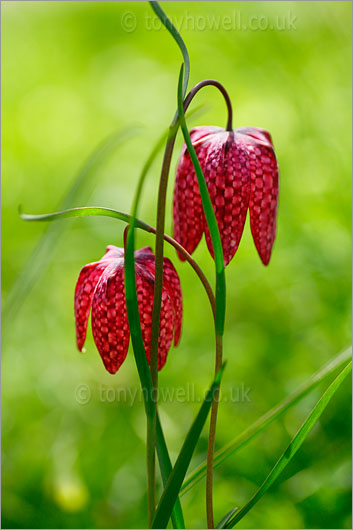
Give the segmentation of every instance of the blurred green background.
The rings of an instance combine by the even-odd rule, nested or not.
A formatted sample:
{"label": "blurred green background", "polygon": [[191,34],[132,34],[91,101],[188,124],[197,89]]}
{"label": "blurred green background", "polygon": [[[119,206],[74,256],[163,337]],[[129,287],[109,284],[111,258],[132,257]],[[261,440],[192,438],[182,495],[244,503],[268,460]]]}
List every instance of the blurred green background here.
{"label": "blurred green background", "polygon": [[[39,279],[27,296],[12,287],[47,227],[19,220],[18,205],[31,214],[56,210],[83,164],[102,140],[115,131],[123,131],[124,140],[90,172],[91,181],[77,197],[76,206],[86,203],[129,211],[141,167],[160,133],[167,127],[176,109],[176,84],[182,56],[167,32],[159,26],[147,2],[2,2],[2,285],[3,289],[2,428],[2,527],[16,528],[140,528],[146,525],[145,468],[145,422],[142,401],[128,398],[139,386],[132,351],[115,377],[105,371],[89,331],[85,354],[79,355],[74,344],[73,293],[80,267],[103,256],[107,244],[122,245],[123,223],[100,217],[65,222],[63,238],[53,229],[53,255],[48,244],[39,260],[50,257],[48,268],[41,270],[35,259],[21,281],[33,273]],[[235,126],[259,126],[271,131],[282,173],[277,237],[270,266],[264,269],[258,257],[247,224],[238,253],[227,269],[228,291],[225,352],[228,364],[223,383],[224,399],[220,406],[217,448],[223,445],[283,398],[350,342],[351,190],[351,3],[345,2],[164,2],[163,6],[181,31],[191,55],[191,86],[202,79],[215,78],[225,84],[234,104]],[[351,410],[350,381],[346,381],[284,474],[242,523],[243,528],[351,528]],[[167,365],[159,376],[162,389],[181,388],[179,399],[168,399],[160,406],[171,454],[175,458],[213,372],[214,346],[211,315],[203,290],[189,266],[179,262],[172,249],[165,248],[180,273],[184,296],[183,336],[179,347],[170,351]],[[235,505],[242,506],[260,484],[327,384],[315,391],[215,472],[216,520]],[[223,99],[211,87],[198,95],[195,105],[202,104],[205,112],[193,124],[225,125],[226,117]],[[205,527],[204,481],[182,498],[188,528]],[[158,182],[162,154],[148,177],[139,217],[154,225]],[[213,265],[203,241],[194,256],[212,279]],[[181,141],[179,136],[169,188],[167,229],[170,233],[172,185]],[[206,428],[190,467],[204,460],[207,446]],[[138,246],[153,245],[153,237],[138,232]]]}

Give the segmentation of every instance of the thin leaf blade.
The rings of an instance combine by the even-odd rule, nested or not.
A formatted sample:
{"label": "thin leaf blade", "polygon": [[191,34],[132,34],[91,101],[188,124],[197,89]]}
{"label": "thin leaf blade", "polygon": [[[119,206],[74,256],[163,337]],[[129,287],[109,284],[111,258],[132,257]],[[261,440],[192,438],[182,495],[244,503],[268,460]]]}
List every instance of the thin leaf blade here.
{"label": "thin leaf blade", "polygon": [[268,490],[294,456],[301,446],[312,429],[343,382],[352,370],[352,362],[349,362],[330,385],[321,397],[295,435],[286,449],[280,457],[262,484],[246,505],[228,521],[224,528],[232,528],[249,512]]}
{"label": "thin leaf blade", "polygon": [[[250,426],[239,434],[226,445],[215,453],[214,464],[215,469],[228,458],[234,454],[283,415],[287,410],[296,404],[307,395],[323,381],[327,379],[336,370],[351,359],[352,352],[352,348],[350,347],[337,355],[326,365],[313,375],[293,393],[263,415]],[[180,494],[181,496],[185,494],[200,481],[206,476],[206,462],[202,462],[187,478],[184,482]]]}
{"label": "thin leaf blade", "polygon": [[227,524],[238,509],[238,507],[235,507],[228,512],[226,514],[217,524],[215,528],[220,529],[225,528]]}
{"label": "thin leaf blade", "polygon": [[207,393],[205,398],[195,419],[186,437],[173,469],[170,475],[157,508],[154,520],[153,519],[152,528],[166,528],[175,502],[192,457],[195,448],[200,436],[205,423],[216,392],[219,387],[225,365],[224,363],[221,369],[218,373]]}
{"label": "thin leaf blade", "polygon": [[[162,479],[164,487],[166,486],[169,477],[172,471],[172,466],[167,447],[163,432],[158,413],[157,413],[156,436],[156,440],[157,452]],[[185,524],[180,502],[179,497],[177,497],[171,516],[174,528],[179,529],[185,529]]]}
{"label": "thin leaf blade", "polygon": [[185,75],[182,90],[183,99],[185,97],[189,78],[190,70],[190,61],[188,51],[186,46],[181,36],[171,21],[166,14],[157,1],[149,1],[150,5],[155,13],[172,36],[176,42],[183,56],[184,61],[185,65]]}

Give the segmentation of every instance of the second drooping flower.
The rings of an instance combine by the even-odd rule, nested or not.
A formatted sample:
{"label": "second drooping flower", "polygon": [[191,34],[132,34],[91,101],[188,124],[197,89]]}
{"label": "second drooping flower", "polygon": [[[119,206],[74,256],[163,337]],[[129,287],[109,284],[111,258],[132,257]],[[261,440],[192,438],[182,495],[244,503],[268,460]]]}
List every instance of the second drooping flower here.
{"label": "second drooping flower", "polygon": [[[216,217],[222,242],[225,266],[229,263],[237,250],[242,235],[248,208],[250,213],[250,225],[256,248],[263,263],[268,265],[276,232],[276,222],[278,195],[278,166],[270,135],[266,130],[255,128],[241,128],[230,131],[217,127],[196,127],[189,133],[202,168]],[[174,237],[191,255],[196,248],[204,232],[208,248],[213,257],[212,243],[204,216],[200,194],[194,168],[185,145],[184,145],[177,171],[174,193],[173,215],[174,223]]]}
{"label": "second drooping flower", "polygon": [[[75,308],[76,336],[78,348],[81,352],[85,341],[89,315],[92,307],[92,313],[91,317],[93,337],[107,371],[113,374],[117,371],[125,359],[128,350],[130,334],[126,309],[124,282],[124,249],[109,245],[101,260],[84,266],[81,271],[75,288]],[[163,286],[158,349],[158,369],[164,366],[174,335],[174,346],[178,344],[181,332],[182,316],[182,295],[179,277],[172,263],[168,258],[163,258]],[[150,358],[150,349],[155,269],[155,257],[150,247],[145,247],[135,252],[135,260],[137,293],[142,334],[148,362]]]}

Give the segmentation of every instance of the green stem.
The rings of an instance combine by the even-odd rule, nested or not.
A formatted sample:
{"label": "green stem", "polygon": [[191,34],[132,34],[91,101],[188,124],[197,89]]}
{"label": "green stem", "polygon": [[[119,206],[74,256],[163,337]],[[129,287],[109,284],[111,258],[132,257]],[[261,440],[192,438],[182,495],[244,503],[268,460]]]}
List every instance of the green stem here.
{"label": "green stem", "polygon": [[171,126],[168,137],[165,151],[163,161],[158,194],[157,217],[156,233],[155,256],[155,273],[154,298],[152,316],[151,342],[150,359],[150,365],[153,387],[155,394],[157,394],[158,382],[158,350],[159,328],[161,305],[163,282],[163,252],[164,242],[165,220],[165,209],[168,179],[169,172],[174,145],[177,131],[177,127]]}
{"label": "green stem", "polygon": [[[157,212],[156,235],[155,258],[155,274],[154,295],[152,317],[151,336],[150,359],[150,366],[153,390],[153,398],[155,402],[155,414],[157,413],[158,377],[158,352],[159,330],[163,283],[163,255],[165,224],[165,209],[169,170],[176,136],[178,128],[176,115],[169,129],[163,161],[159,186]],[[172,23],[157,2],[149,2],[152,8],[166,28],[171,34],[177,43],[182,53],[186,67],[186,73],[182,90],[185,96],[187,88],[190,67],[190,63],[187,48],[182,38]],[[156,428],[156,416],[154,419],[154,429]],[[154,439],[156,434],[154,430]]]}
{"label": "green stem", "polygon": [[216,80],[212,79],[206,79],[196,84],[190,91],[186,97],[184,103],[183,108],[185,113],[196,94],[203,88],[207,86],[214,86],[220,91],[224,98],[227,107],[228,115],[226,127],[226,130],[230,132],[234,129],[232,124],[233,120],[233,112],[230,98],[225,88],[221,83]]}
{"label": "green stem", "polygon": [[156,420],[156,412],[155,410],[152,416],[147,415],[147,425],[146,448],[147,473],[148,489],[148,528],[152,528],[151,527],[155,512],[156,500],[156,491],[155,468],[155,463],[156,459],[155,452],[156,438],[155,440]]}
{"label": "green stem", "polygon": [[[206,504],[208,527],[210,528],[214,528],[213,504],[213,498],[212,494],[213,488],[213,467],[214,461],[215,441],[217,421],[219,397],[219,387],[215,394],[214,400],[212,404],[209,432],[207,461],[206,484]],[[223,344],[222,336],[218,335],[217,334],[216,341],[215,373],[218,373],[222,365],[222,354]]]}
{"label": "green stem", "polygon": [[158,505],[153,523],[151,528],[163,529],[167,528],[168,521],[171,515],[172,509],[178,496],[180,489],[197,443],[199,439],[213,401],[216,391],[219,386],[225,366],[224,363],[221,368],[208,391],[196,417],[189,430],[178,456],[172,471],[170,474]]}
{"label": "green stem", "polygon": [[[175,141],[176,131],[174,135],[170,133],[168,136],[163,162],[158,196],[156,236],[155,255],[155,277],[151,333],[150,362],[150,367],[152,382],[152,388],[155,413],[149,426],[149,431],[148,442],[154,446],[148,449],[149,454],[149,458],[153,458],[153,463],[155,459],[156,423],[158,388],[158,354],[159,332],[161,306],[163,283],[163,255],[165,222],[165,208],[168,177],[172,154]],[[149,511],[149,528],[151,526],[154,515],[155,504],[154,503],[153,512]],[[154,484],[155,488],[155,467],[149,471],[153,472]]]}
{"label": "green stem", "polygon": [[[169,456],[166,443],[160,421],[158,413],[157,413],[156,436],[156,441],[157,451],[161,474],[164,488],[166,487],[170,474],[171,475],[173,468]],[[185,524],[182,511],[180,501],[178,496],[171,515],[174,528],[179,529],[185,529]]]}
{"label": "green stem", "polygon": [[[176,114],[169,128],[161,172],[158,195],[156,233],[155,260],[155,275],[154,298],[152,318],[151,340],[150,363],[153,386],[157,389],[158,381],[158,349],[159,327],[162,294],[163,274],[163,249],[165,226],[165,210],[168,179],[171,161],[176,135],[178,130],[177,115]],[[186,93],[190,69],[190,62],[188,52],[185,44],[181,36],[158,2],[154,1],[149,1],[150,5],[157,16],[165,27],[170,33],[176,42],[183,56],[185,67],[185,77],[183,83],[182,92],[184,97]]]}
{"label": "green stem", "polygon": [[[178,91],[178,108],[180,124],[188,151],[195,170],[200,192],[203,208],[211,239],[214,252],[216,279],[216,366],[222,362],[222,342],[221,338],[224,330],[225,308],[226,297],[225,292],[225,277],[223,251],[219,230],[215,214],[201,166],[191,140],[186,123],[184,111],[187,105],[184,106],[182,98],[182,83],[184,66],[182,65],[179,78]],[[207,524],[209,528],[214,528],[213,505],[213,462],[217,415],[218,409],[218,398],[212,405],[213,417],[210,424],[207,465],[206,502]],[[200,89],[208,84],[214,84],[218,82],[205,81],[196,86],[187,97],[185,103],[189,104],[193,98]],[[231,116],[228,120],[228,127],[231,126]],[[229,98],[228,99],[228,110],[231,109]],[[225,95],[225,89],[222,93]]]}

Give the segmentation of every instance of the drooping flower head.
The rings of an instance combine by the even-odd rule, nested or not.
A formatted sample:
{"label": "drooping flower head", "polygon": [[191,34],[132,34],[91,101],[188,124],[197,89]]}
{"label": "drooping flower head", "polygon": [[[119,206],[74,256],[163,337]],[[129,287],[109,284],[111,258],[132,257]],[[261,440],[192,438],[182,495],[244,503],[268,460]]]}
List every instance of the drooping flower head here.
{"label": "drooping flower head", "polygon": [[[130,333],[127,317],[124,282],[124,249],[109,245],[101,260],[84,266],[81,271],[75,288],[75,314],[77,346],[81,352],[85,341],[89,314],[92,308],[91,320],[93,337],[106,369],[113,374],[117,371],[125,359],[128,350]],[[158,369],[163,368],[174,336],[174,346],[178,344],[181,332],[182,314],[182,295],[179,277],[172,263],[168,258],[164,258],[162,304],[161,308],[158,353]],[[155,258],[152,251],[148,246],[135,252],[136,282],[140,319],[144,345],[148,361],[150,360],[150,349],[155,270]]]}
{"label": "drooping flower head", "polygon": [[[256,248],[263,263],[268,265],[276,232],[276,220],[278,196],[278,167],[270,134],[265,130],[254,128],[239,128],[230,132],[218,127],[196,127],[189,133],[202,168],[215,213],[221,237],[225,266],[229,263],[237,250],[242,235],[248,209],[249,209],[251,230]],[[191,255],[196,248],[204,232],[209,250],[213,257],[212,243],[203,211],[196,175],[187,149],[184,145],[177,171],[174,193],[173,213],[174,225],[174,237]],[[185,259],[179,254],[180,259]]]}

